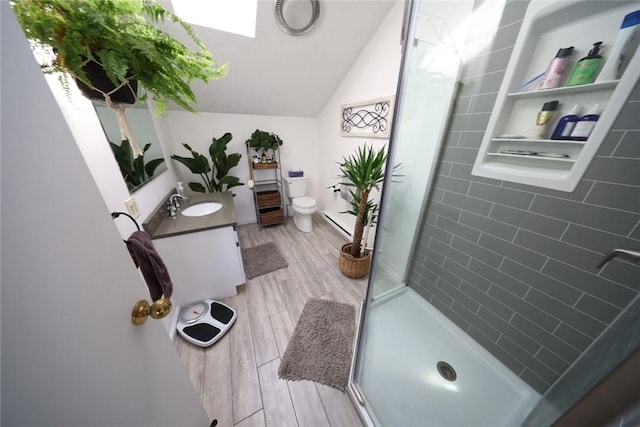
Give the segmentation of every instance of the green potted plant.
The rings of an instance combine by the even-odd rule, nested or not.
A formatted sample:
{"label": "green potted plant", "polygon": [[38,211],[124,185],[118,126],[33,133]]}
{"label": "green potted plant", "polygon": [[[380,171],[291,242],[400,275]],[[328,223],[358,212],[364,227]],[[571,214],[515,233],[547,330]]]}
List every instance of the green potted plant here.
{"label": "green potted plant", "polygon": [[[387,160],[387,156],[384,147],[376,150],[366,145],[359,147],[356,153],[343,159],[339,166],[340,172],[340,184],[350,187],[352,199],[350,209],[346,212],[357,216],[354,228],[352,241],[342,246],[339,256],[339,266],[342,273],[349,277],[357,278],[366,276],[369,272],[371,260],[371,253],[364,248],[363,239],[365,235],[365,226],[367,230],[376,220],[378,205],[369,198],[373,189],[379,189],[384,179],[384,168]],[[396,170],[398,166],[392,169]]]}
{"label": "green potted plant", "polygon": [[186,143],[181,144],[191,153],[192,157],[184,157],[172,154],[171,158],[181,163],[185,166],[193,173],[199,175],[204,183],[192,182],[188,183],[189,188],[193,191],[202,193],[227,191],[234,187],[243,185],[245,184],[240,182],[238,177],[229,175],[230,170],[238,164],[241,158],[241,153],[232,153],[227,156],[226,152],[227,144],[232,140],[232,134],[228,132],[218,139],[212,137],[212,142],[209,148],[209,154],[211,158],[211,165],[205,156],[194,150]]}
{"label": "green potted plant", "polygon": [[[111,97],[116,89],[123,88],[131,93],[137,91],[130,83],[137,80],[142,88],[141,101],[150,95],[156,103],[156,114],[162,113],[166,108],[168,102],[173,102],[188,111],[195,112],[193,105],[198,100],[190,86],[193,80],[207,81],[220,78],[226,74],[227,64],[217,67],[210,53],[188,24],[153,0],[15,0],[10,3],[27,37],[37,46],[47,46],[51,48],[50,57],[41,64],[45,73],[61,73],[62,86],[68,87],[66,72],[92,93],[105,100],[108,106],[112,103]],[[161,30],[157,25],[169,21],[179,24],[196,46],[195,50],[190,49],[173,36]],[[107,87],[89,77],[95,70],[103,70],[111,86]]]}
{"label": "green potted plant", "polygon": [[280,147],[283,143],[280,137],[276,134],[256,129],[251,136],[246,142],[247,146],[253,149],[260,158],[261,154],[263,163],[266,162],[266,157],[269,152],[272,152]]}

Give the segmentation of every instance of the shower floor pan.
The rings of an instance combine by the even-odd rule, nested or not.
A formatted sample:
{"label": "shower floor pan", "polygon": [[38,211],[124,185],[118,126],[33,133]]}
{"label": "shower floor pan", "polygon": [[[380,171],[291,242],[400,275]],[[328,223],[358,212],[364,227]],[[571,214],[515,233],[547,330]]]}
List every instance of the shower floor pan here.
{"label": "shower floor pan", "polygon": [[367,319],[367,333],[359,385],[364,395],[367,410],[379,426],[410,426],[453,427],[468,426],[481,427],[520,426],[541,396],[459,328],[411,289],[405,288],[372,302]]}

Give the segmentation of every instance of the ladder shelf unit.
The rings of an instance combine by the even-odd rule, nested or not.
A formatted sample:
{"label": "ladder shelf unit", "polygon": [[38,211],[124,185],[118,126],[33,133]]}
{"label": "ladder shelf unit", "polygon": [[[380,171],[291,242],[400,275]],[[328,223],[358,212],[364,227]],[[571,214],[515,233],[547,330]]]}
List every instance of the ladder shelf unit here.
{"label": "ladder shelf unit", "polygon": [[251,148],[247,147],[247,156],[249,163],[250,180],[254,181],[253,192],[257,222],[262,227],[268,225],[273,225],[283,223],[286,219],[284,202],[281,170],[280,155],[279,150],[273,150],[273,156],[272,161],[264,163],[262,162],[257,163],[252,160],[254,154]]}

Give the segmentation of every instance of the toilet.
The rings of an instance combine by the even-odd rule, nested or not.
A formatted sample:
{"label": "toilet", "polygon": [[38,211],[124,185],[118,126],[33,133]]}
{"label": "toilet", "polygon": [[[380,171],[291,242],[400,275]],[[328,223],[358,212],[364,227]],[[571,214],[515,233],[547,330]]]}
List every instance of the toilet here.
{"label": "toilet", "polygon": [[310,232],[313,230],[312,219],[311,215],[317,210],[316,202],[312,197],[305,196],[306,192],[307,178],[303,177],[287,177],[285,180],[285,184],[292,208],[295,214],[293,218],[294,223],[299,230],[303,232]]}

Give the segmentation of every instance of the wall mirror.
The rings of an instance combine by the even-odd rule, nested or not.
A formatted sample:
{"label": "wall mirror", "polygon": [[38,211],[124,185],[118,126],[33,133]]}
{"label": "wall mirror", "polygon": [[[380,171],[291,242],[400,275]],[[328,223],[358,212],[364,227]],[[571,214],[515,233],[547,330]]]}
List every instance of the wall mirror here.
{"label": "wall mirror", "polygon": [[280,28],[286,33],[290,35],[297,36],[303,35],[309,32],[316,24],[319,18],[320,12],[320,5],[319,0],[276,0],[274,4],[274,13],[276,21]]}
{"label": "wall mirror", "polygon": [[123,142],[119,123],[116,114],[104,105],[94,102],[93,104],[107,138],[110,143],[114,156],[120,168],[121,174],[131,194],[140,188],[167,169],[166,164],[150,113],[146,104],[133,105],[125,108],[125,113],[129,127],[136,140],[138,147],[143,150],[142,158],[136,158],[129,144]]}

